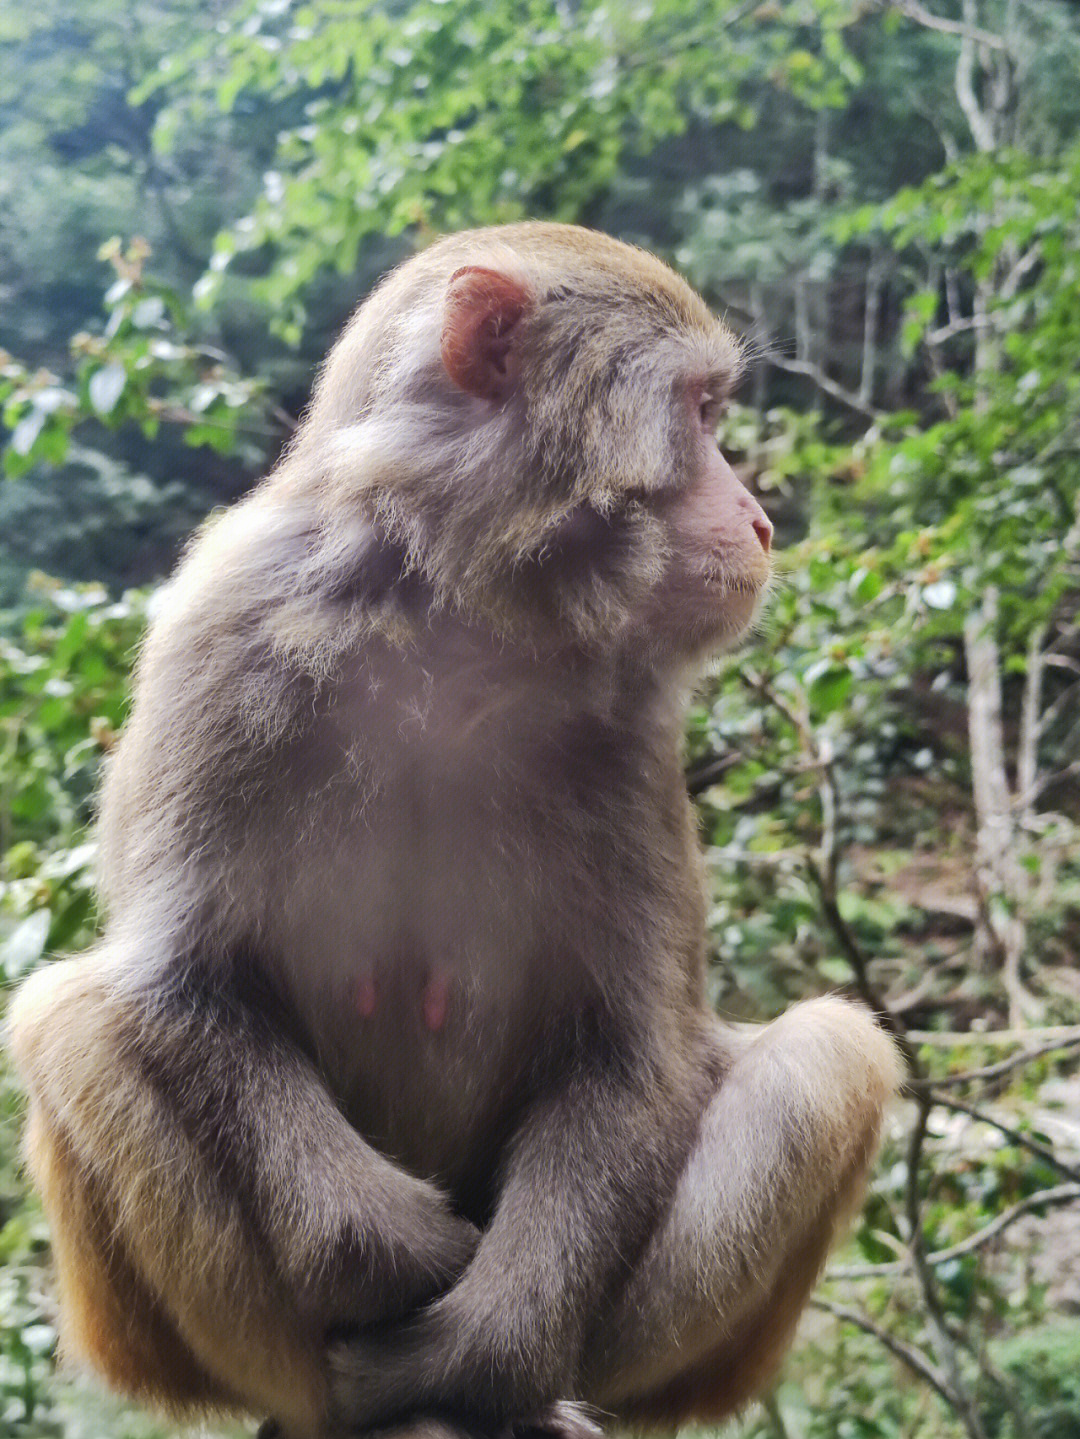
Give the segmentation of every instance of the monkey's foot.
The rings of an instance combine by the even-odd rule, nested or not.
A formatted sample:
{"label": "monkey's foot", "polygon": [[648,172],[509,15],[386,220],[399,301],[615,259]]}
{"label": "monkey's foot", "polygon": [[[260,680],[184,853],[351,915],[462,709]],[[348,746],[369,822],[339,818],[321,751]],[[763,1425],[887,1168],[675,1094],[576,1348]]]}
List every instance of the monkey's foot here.
{"label": "monkey's foot", "polygon": [[363,1439],[603,1439],[603,1430],[589,1418],[581,1405],[561,1400],[534,1416],[516,1421],[495,1432],[481,1424],[430,1416],[421,1417],[369,1431]]}
{"label": "monkey's foot", "polygon": [[[603,1439],[603,1429],[589,1417],[582,1406],[568,1401],[559,1401],[535,1416],[509,1424],[496,1436],[478,1427],[431,1416],[421,1417],[369,1431],[365,1439]],[[255,1439],[291,1439],[286,1430],[276,1420],[267,1419],[258,1428]],[[356,1431],[351,1431],[348,1439],[360,1439]],[[326,1439],[340,1439],[336,1436],[328,1435]]]}
{"label": "monkey's foot", "polygon": [[[493,1439],[493,1436],[467,1426],[428,1416],[414,1419],[366,1431],[331,1429],[324,1432],[321,1439]],[[287,1430],[276,1420],[268,1419],[260,1423],[254,1439],[293,1439]]]}
{"label": "monkey's foot", "polygon": [[571,1401],[558,1401],[536,1416],[514,1422],[504,1432],[502,1439],[603,1439],[603,1431],[600,1425],[590,1418],[584,1407]]}

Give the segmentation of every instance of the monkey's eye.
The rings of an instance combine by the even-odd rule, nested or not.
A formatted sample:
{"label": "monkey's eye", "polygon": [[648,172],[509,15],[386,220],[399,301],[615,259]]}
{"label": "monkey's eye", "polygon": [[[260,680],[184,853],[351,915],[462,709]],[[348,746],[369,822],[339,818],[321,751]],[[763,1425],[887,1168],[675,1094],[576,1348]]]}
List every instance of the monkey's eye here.
{"label": "monkey's eye", "polygon": [[687,396],[691,410],[701,428],[711,436],[715,434],[716,429],[724,413],[727,388],[723,383],[718,383],[712,379],[699,379],[691,383]]}
{"label": "monkey's eye", "polygon": [[696,423],[710,436],[714,436],[725,409],[729,386],[712,376],[701,376],[689,381],[683,394],[683,402]]}
{"label": "monkey's eye", "polygon": [[710,435],[714,433],[724,413],[724,404],[722,396],[714,394],[709,391],[703,391],[698,398],[698,415],[700,424]]}

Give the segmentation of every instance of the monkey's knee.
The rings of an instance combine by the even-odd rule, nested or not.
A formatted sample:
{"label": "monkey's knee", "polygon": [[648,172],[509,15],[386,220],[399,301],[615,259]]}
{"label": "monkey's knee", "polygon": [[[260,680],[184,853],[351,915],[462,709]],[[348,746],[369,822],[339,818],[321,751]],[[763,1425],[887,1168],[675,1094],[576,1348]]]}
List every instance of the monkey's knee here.
{"label": "monkey's knee", "polygon": [[51,1035],[66,1028],[74,996],[78,1000],[82,974],[74,960],[46,964],[26,980],[16,992],[9,1006],[5,1028],[5,1040],[17,1069],[33,1090],[33,1080],[46,1062]]}
{"label": "monkey's knee", "polygon": [[109,1221],[109,1205],[93,1178],[79,1164],[64,1137],[53,1128],[39,1106],[32,1103],[25,1143],[25,1157],[49,1218],[61,1316],[60,1338],[63,1357],[87,1362],[115,1389],[177,1412],[222,1409],[235,1404],[234,1397],[201,1366],[128,1259]]}
{"label": "monkey's knee", "polygon": [[94,957],[50,964],[32,976],[17,993],[8,1015],[8,1046],[30,1097],[23,1154],[49,1221],[60,1308],[60,1340],[64,1358],[87,1361],[113,1388],[175,1410],[204,1410],[227,1405],[230,1396],[199,1363],[130,1259],[117,1223],[118,1199],[103,1165],[94,1165],[90,1156],[103,1137],[96,1129],[108,1114],[89,1076],[95,1075],[124,1092],[124,1082],[117,1073],[116,1058],[100,1046],[109,1007]]}
{"label": "monkey's knee", "polygon": [[586,1397],[636,1429],[674,1429],[687,1422],[717,1425],[733,1417],[774,1382],[832,1239],[832,1217],[822,1212],[811,1226],[763,1238],[780,1256],[769,1278],[753,1273],[753,1263],[744,1256],[718,1254],[714,1244],[703,1243],[696,1257],[695,1273],[686,1273],[687,1256],[676,1243],[668,1252],[667,1294],[661,1292],[664,1270],[653,1265],[648,1290],[634,1295],[615,1330],[615,1345],[607,1347],[603,1363],[590,1374]]}
{"label": "monkey's knee", "polygon": [[742,1086],[753,1101],[762,1125],[772,1124],[783,1138],[792,1164],[801,1160],[827,1188],[829,1175],[841,1179],[851,1170],[863,1171],[875,1152],[886,1107],[897,1091],[903,1074],[896,1046],[865,1008],[833,995],[800,1003],[765,1028],[741,1055],[726,1082]]}
{"label": "monkey's knee", "polygon": [[314,1342],[301,1332],[271,1263],[244,1222],[242,1209],[167,1100],[167,1091],[144,1072],[151,1018],[115,994],[100,956],[49,966],[21,990],[12,1008],[8,1042],[31,1099],[25,1156],[50,1223],[60,1301],[62,1346],[69,1357],[85,1359],[112,1387],[181,1415],[251,1408],[288,1417],[298,1435],[311,1432],[311,1416],[320,1409],[324,1385]]}
{"label": "monkey's knee", "polygon": [[708,1107],[664,1223],[653,1237],[616,1311],[590,1352],[588,1397],[639,1421],[717,1420],[733,1412],[767,1383],[789,1344],[798,1318],[836,1233],[858,1202],[889,1099],[900,1081],[896,1049],[865,1010],[834,997],[805,1002],[750,1037],[721,1032],[718,1039],[735,1054]]}

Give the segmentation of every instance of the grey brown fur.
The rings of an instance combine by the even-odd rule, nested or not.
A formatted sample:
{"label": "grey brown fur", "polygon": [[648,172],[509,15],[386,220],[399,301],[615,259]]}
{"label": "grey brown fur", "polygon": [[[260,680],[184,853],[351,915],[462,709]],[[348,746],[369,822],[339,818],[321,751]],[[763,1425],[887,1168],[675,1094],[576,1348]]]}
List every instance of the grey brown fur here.
{"label": "grey brown fur", "polygon": [[[52,1222],[67,1343],[120,1388],[181,1412],[254,1411],[303,1439],[397,1423],[587,1432],[575,1400],[642,1422],[723,1417],[772,1377],[837,1226],[856,1204],[898,1070],[892,1047],[865,1012],[834,997],[805,1004],[757,1032],[720,1024],[704,999],[704,886],[679,754],[685,701],[701,657],[746,629],[768,579],[768,522],[709,442],[709,410],[739,365],[735,342],[684,283],[652,257],[574,227],[526,225],[447,238],[394,273],[359,311],[331,356],[290,454],[255,494],[203,530],[166,592],[140,661],[132,716],[107,777],[100,825],[107,932],[95,951],[34,975],[13,1004],[10,1041],[32,1100],[28,1155]],[[471,393],[449,375],[490,376]]]}

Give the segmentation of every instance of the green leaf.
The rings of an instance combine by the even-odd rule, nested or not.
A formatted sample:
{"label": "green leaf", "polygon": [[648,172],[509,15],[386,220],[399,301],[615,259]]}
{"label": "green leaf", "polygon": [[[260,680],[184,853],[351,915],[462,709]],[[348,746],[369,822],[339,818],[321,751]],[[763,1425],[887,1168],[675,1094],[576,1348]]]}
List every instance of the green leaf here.
{"label": "green leaf", "polygon": [[846,701],[852,689],[854,677],[850,669],[824,661],[807,670],[808,697],[814,709],[824,716],[840,708]]}
{"label": "green leaf", "polygon": [[112,362],[94,372],[89,381],[88,392],[91,404],[99,415],[106,416],[113,412],[127,384],[127,374],[123,366]]}
{"label": "green leaf", "polygon": [[15,982],[34,967],[44,951],[50,928],[52,916],[48,909],[41,909],[34,912],[19,924],[0,946],[0,971],[8,982]]}
{"label": "green leaf", "polygon": [[884,581],[878,572],[861,567],[852,573],[849,583],[849,588],[854,599],[863,604],[871,602],[880,595],[884,587]]}
{"label": "green leaf", "polygon": [[17,423],[13,432],[9,443],[11,451],[18,456],[28,456],[33,447],[47,418],[46,411],[35,407]]}

